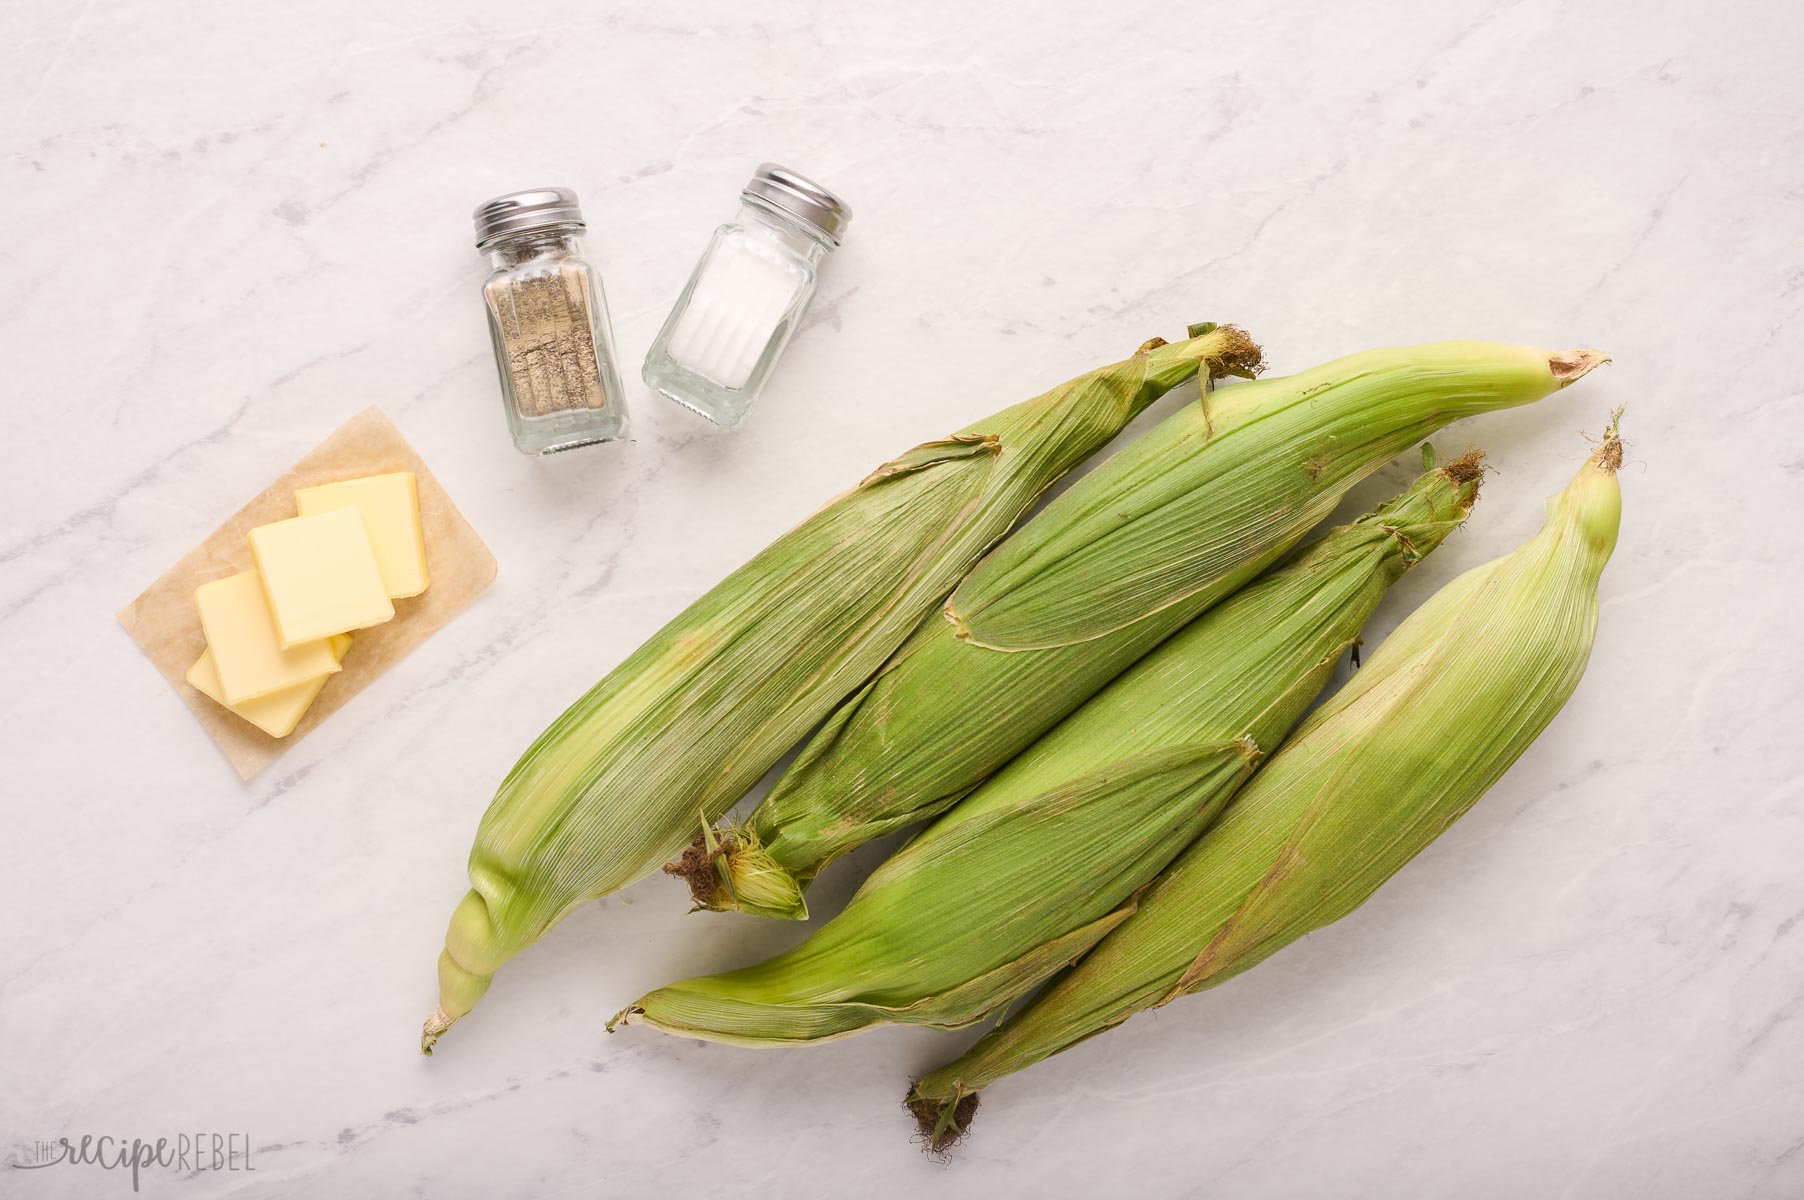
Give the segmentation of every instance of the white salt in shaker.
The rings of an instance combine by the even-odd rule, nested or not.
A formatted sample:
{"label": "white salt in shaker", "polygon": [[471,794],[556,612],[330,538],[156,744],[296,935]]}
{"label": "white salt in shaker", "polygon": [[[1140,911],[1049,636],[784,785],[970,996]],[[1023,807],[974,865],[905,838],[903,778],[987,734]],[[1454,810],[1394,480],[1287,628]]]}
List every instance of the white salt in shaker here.
{"label": "white salt in shaker", "polygon": [[641,374],[648,385],[721,426],[737,426],[765,383],[815,292],[817,265],[837,246],[852,213],[842,200],[823,187],[780,165],[762,164],[742,193],[737,219],[718,228],[648,354]]}

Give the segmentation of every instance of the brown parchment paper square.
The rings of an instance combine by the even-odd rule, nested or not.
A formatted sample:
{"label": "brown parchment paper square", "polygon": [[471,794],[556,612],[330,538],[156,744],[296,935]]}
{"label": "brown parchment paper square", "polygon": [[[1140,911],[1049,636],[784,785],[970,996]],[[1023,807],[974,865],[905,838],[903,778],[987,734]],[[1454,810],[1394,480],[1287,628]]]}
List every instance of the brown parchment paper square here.
{"label": "brown parchment paper square", "polygon": [[[210,535],[117,615],[121,624],[178,693],[245,781],[263,769],[474,600],[496,577],[494,557],[396,426],[375,406],[353,417]],[[396,470],[413,472],[417,478],[430,581],[425,594],[395,601],[395,619],[355,633],[341,671],[331,677],[295,730],[287,738],[274,739],[189,686],[184,676],[206,646],[193,601],[193,590],[202,583],[249,569],[254,565],[245,536],[252,527],[296,515],[295,489]]]}

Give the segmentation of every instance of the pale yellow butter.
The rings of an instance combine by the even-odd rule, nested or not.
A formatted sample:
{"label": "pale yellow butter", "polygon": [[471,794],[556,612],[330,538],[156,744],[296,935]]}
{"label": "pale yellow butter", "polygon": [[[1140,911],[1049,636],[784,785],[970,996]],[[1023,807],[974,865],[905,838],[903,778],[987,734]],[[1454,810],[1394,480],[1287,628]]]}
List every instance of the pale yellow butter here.
{"label": "pale yellow butter", "polygon": [[288,647],[379,624],[391,619],[394,613],[363,518],[356,508],[342,508],[318,514],[279,521],[252,529],[247,537],[282,647]]}
{"label": "pale yellow butter", "polygon": [[222,703],[239,704],[340,670],[338,663],[325,639],[284,647],[280,639],[257,571],[251,570],[201,585],[194,593],[195,603],[220,681]]}
{"label": "pale yellow butter", "polygon": [[308,516],[343,508],[355,508],[363,517],[389,598],[403,598],[419,595],[428,588],[429,576],[416,477],[412,472],[395,472],[304,488],[294,492],[300,515]]}
{"label": "pale yellow butter", "polygon": [[[292,733],[331,675],[323,675],[238,704],[227,704],[210,647],[191,667],[185,676],[191,686],[273,737],[280,738]],[[328,639],[334,659],[341,662],[351,643],[351,635],[341,634]]]}

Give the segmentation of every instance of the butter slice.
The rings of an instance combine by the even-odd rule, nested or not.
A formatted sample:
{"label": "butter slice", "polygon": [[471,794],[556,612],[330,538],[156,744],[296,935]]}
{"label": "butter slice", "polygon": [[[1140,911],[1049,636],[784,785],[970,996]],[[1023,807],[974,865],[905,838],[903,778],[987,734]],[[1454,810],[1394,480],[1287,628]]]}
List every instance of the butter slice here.
{"label": "butter slice", "polygon": [[[285,737],[292,732],[331,676],[323,675],[235,705],[225,703],[218,671],[209,647],[189,669],[186,678],[190,685],[271,736],[277,738]],[[335,660],[341,661],[352,640],[347,633],[327,639]]]}
{"label": "butter slice", "polygon": [[356,508],[342,508],[315,515],[292,518],[253,528],[247,536],[282,647],[289,647],[386,622],[394,615],[364,520]]}
{"label": "butter slice", "polygon": [[364,519],[387,593],[392,600],[422,594],[428,587],[429,577],[416,478],[412,472],[395,472],[304,488],[295,492],[299,514],[308,516],[342,508],[356,508]]}
{"label": "butter slice", "polygon": [[252,570],[200,585],[193,594],[199,617],[219,677],[223,704],[239,704],[340,670],[338,663],[325,639],[283,647],[257,571]]}

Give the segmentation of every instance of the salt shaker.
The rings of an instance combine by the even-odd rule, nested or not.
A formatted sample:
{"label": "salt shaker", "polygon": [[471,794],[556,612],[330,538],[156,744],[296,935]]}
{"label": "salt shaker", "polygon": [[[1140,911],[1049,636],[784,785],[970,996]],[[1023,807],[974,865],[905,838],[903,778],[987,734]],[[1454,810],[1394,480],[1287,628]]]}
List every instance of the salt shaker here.
{"label": "salt shaker", "polygon": [[783,166],[765,162],[742,191],[740,211],[734,220],[719,227],[648,353],[641,376],[649,386],[721,426],[737,426],[767,380],[815,292],[817,264],[838,244],[852,214],[844,202],[825,188]]}
{"label": "salt shaker", "polygon": [[524,453],[542,455],[615,439],[625,433],[626,417],[601,278],[583,256],[581,236],[585,226],[575,192],[566,188],[542,188],[505,194],[482,205],[474,213],[478,249],[487,254],[492,270],[483,288],[509,428],[516,446]]}

